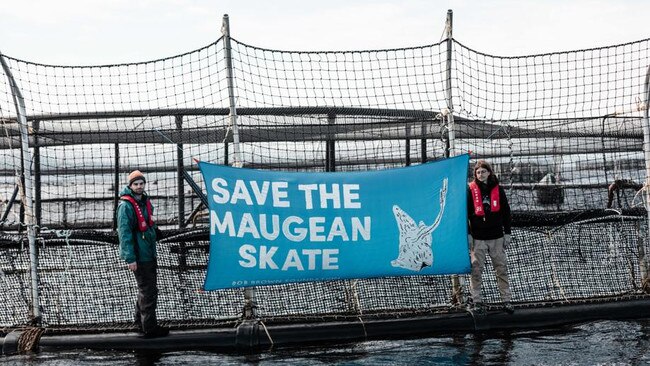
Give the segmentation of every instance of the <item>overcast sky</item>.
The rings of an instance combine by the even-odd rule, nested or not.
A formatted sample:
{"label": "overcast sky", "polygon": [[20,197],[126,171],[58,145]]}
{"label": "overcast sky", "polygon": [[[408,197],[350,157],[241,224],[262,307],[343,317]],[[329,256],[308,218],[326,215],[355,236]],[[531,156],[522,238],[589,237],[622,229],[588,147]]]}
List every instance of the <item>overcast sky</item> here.
{"label": "overcast sky", "polygon": [[232,36],[239,41],[259,47],[286,50],[340,50],[393,48],[431,44],[441,40],[448,8],[454,11],[454,38],[469,47],[488,54],[508,56],[597,47],[650,38],[650,0],[547,0],[543,1],[505,0],[331,0],[324,1],[296,0],[30,0],[14,1],[4,0],[7,4],[0,8],[0,52],[24,60],[48,64],[79,65],[107,64],[144,61],[180,54],[209,44],[219,37],[223,14],[229,14]]}

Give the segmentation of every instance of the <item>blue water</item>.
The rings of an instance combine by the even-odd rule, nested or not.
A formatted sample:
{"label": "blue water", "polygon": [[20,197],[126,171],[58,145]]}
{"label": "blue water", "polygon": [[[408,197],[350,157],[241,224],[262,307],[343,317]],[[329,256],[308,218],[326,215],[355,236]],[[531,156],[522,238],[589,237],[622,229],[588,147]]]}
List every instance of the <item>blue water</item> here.
{"label": "blue water", "polygon": [[0,363],[13,365],[187,365],[394,365],[650,365],[650,319],[628,321],[601,321],[554,329],[480,334],[462,334],[440,337],[402,340],[384,340],[325,346],[310,346],[272,349],[252,354],[228,354],[202,351],[151,352],[147,353],[82,350],[38,353],[29,355],[3,356]]}

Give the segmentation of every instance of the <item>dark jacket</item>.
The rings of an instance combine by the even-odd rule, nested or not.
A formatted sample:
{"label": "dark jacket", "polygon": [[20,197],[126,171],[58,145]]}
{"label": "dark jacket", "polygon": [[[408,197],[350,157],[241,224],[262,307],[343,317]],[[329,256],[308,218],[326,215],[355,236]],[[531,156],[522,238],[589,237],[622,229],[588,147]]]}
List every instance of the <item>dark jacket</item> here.
{"label": "dark jacket", "polygon": [[469,227],[469,232],[474,239],[485,240],[489,240],[501,238],[506,234],[511,234],[511,214],[509,204],[503,188],[499,186],[499,194],[500,208],[498,212],[491,212],[490,201],[490,193],[493,188],[498,185],[498,181],[495,177],[491,176],[486,185],[475,178],[476,185],[480,188],[485,216],[479,216],[475,215],[474,205],[471,192],[469,188],[467,194],[467,203]]}
{"label": "dark jacket", "polygon": [[[150,227],[144,232],[140,232],[137,228],[137,219],[135,211],[131,203],[123,200],[120,200],[117,210],[117,228],[120,246],[120,258],[124,260],[128,263],[139,262],[152,262],[156,257],[156,234],[155,227]],[[137,202],[147,222],[149,217],[146,208],[146,201],[150,198],[144,193],[142,199]],[[129,195],[135,198],[134,194],[129,187],[125,187],[120,194],[120,196]]]}

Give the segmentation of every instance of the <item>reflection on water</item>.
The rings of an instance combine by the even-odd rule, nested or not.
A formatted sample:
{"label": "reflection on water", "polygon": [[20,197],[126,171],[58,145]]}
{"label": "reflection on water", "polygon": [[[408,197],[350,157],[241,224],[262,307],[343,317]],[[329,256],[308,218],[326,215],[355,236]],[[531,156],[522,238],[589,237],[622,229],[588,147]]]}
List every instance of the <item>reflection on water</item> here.
{"label": "reflection on water", "polygon": [[629,321],[603,321],[549,330],[506,332],[478,334],[459,334],[442,337],[418,339],[370,341],[351,344],[278,348],[250,354],[228,354],[199,350],[172,352],[122,352],[81,350],[77,351],[53,352],[13,356],[0,358],[0,363],[20,365],[138,365],[142,366],[155,365],[284,365],[596,365],[641,365],[650,364],[650,319]]}

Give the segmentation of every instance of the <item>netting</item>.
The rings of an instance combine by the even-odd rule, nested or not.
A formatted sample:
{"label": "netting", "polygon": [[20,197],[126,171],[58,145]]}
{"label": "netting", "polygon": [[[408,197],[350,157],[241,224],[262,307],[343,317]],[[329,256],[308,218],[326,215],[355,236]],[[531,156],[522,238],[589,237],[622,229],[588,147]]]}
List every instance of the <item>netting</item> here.
{"label": "netting", "polygon": [[[645,180],[643,150],[642,116],[647,107],[644,92],[644,82],[648,68],[648,41],[641,41],[611,47],[522,57],[496,57],[483,54],[459,45],[456,50],[454,83],[459,89],[453,107],[458,114],[475,122],[493,125],[495,129],[490,138],[475,139],[471,137],[463,140],[460,149],[497,160],[502,181],[511,182],[511,194],[519,209],[532,210],[541,208],[539,204],[553,203],[543,190],[537,190],[531,184],[561,182],[564,189],[550,209],[561,210],[603,208],[607,202],[607,188],[615,181],[625,181],[627,189],[640,187]],[[628,192],[626,198],[629,205],[632,198]]]}
{"label": "netting", "polygon": [[[335,52],[296,52],[262,49],[233,40],[228,50],[223,38],[204,48],[169,58],[140,63],[96,66],[58,66],[37,64],[2,55],[6,67],[0,81],[0,118],[3,126],[0,141],[0,197],[3,216],[0,225],[0,266],[3,285],[0,326],[13,327],[32,322],[29,248],[26,233],[25,178],[32,182],[37,237],[41,324],[53,328],[92,329],[130,325],[135,297],[135,282],[118,256],[114,214],[119,192],[126,184],[126,175],[135,168],[145,172],[157,219],[167,236],[159,244],[159,318],[180,328],[230,324],[243,316],[244,290],[200,292],[209,252],[207,218],[201,198],[203,183],[193,159],[228,164],[239,162],[245,167],[291,171],[354,171],[402,167],[465,152],[493,162],[514,210],[513,245],[508,252],[514,302],[540,306],[552,302],[572,302],[643,294],[646,279],[647,219],[640,190],[645,180],[642,127],[647,106],[644,84],[650,59],[650,39],[604,48],[519,57],[500,57],[483,54],[454,41],[401,49]],[[267,320],[290,321],[366,316],[402,316],[406,314],[447,311],[458,305],[450,276],[428,276],[307,283],[256,288],[257,315]],[[24,100],[31,160],[25,167],[12,77]],[[486,271],[483,290],[489,303],[499,302],[493,271]],[[467,294],[468,277],[460,275],[461,292]],[[449,112],[454,116],[453,139],[449,133]]]}

